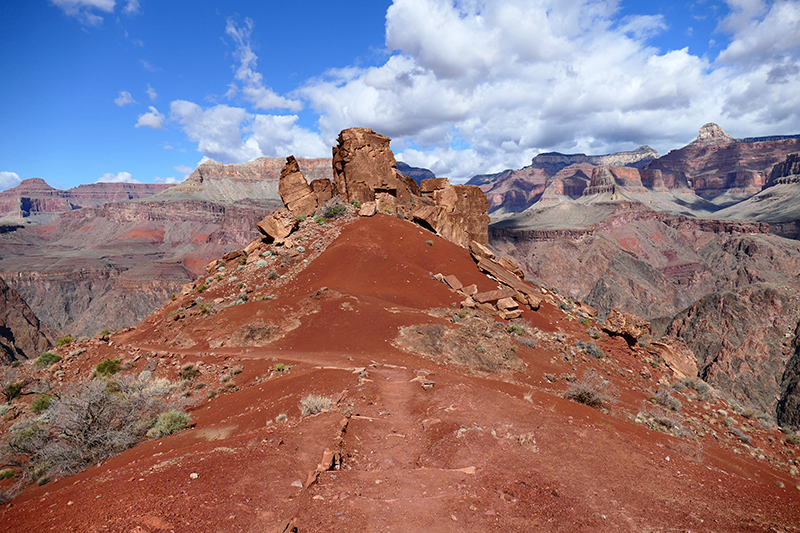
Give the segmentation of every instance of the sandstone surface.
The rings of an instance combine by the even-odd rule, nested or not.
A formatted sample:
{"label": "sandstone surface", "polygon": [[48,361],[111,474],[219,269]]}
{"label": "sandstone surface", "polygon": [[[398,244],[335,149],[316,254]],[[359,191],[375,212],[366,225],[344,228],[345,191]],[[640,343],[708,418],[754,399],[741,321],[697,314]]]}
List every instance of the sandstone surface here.
{"label": "sandstone surface", "polygon": [[300,168],[298,163],[294,156],[289,156],[286,161],[286,165],[282,168],[279,184],[279,193],[283,202],[291,213],[296,216],[308,216],[314,213],[318,206],[318,196],[308,183]]}

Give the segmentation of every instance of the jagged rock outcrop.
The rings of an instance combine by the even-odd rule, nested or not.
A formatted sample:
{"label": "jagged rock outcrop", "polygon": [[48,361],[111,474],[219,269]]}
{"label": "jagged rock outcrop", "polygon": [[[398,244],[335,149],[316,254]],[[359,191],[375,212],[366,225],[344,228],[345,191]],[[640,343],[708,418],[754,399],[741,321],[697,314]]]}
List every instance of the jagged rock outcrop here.
{"label": "jagged rock outcrop", "polygon": [[617,308],[612,308],[608,314],[603,325],[603,330],[615,335],[623,336],[631,341],[635,341],[648,335],[650,331],[650,323],[646,320],[626,310]]}
{"label": "jagged rock outcrop", "polygon": [[799,321],[794,331],[794,338],[790,346],[791,352],[791,356],[785,367],[780,383],[780,396],[776,408],[777,421],[781,425],[796,428],[800,428],[800,323]]}
{"label": "jagged rock outcrop", "polygon": [[334,190],[349,202],[357,201],[364,205],[375,201],[377,210],[401,214],[424,225],[446,239],[465,247],[473,240],[488,244],[488,203],[484,194],[479,188],[467,185],[453,185],[445,178],[424,179],[418,188],[413,179],[401,175],[397,172],[395,158],[389,146],[390,139],[367,128],[350,128],[339,133],[338,145],[333,148]]}
{"label": "jagged rock outcrop", "polygon": [[301,170],[297,161],[294,156],[289,156],[286,161],[286,165],[282,168],[279,184],[279,193],[288,210],[295,216],[308,216],[312,214],[316,211],[318,204],[317,195],[307,181]]}
{"label": "jagged rock outcrop", "polygon": [[665,336],[656,341],[650,342],[646,348],[647,352],[659,358],[673,373],[677,379],[685,379],[683,378],[696,379],[698,376],[698,372],[696,356],[687,345],[685,341],[679,337],[669,336]]}
{"label": "jagged rock outcrop", "polygon": [[11,288],[0,277],[0,364],[8,363],[17,360],[36,358],[52,344],[50,336],[43,325],[16,291]]}
{"label": "jagged rock outcrop", "polygon": [[385,194],[403,202],[410,201],[411,194],[407,181],[396,171],[396,160],[390,148],[390,139],[367,128],[351,128],[342,131],[337,140],[338,144],[333,147],[333,168],[335,192],[345,198],[349,202],[356,200],[362,204],[378,199]]}
{"label": "jagged rock outcrop", "polygon": [[768,181],[765,187],[769,187],[780,184],[800,183],[800,153],[794,153],[788,155],[784,161],[775,165],[772,170]]}

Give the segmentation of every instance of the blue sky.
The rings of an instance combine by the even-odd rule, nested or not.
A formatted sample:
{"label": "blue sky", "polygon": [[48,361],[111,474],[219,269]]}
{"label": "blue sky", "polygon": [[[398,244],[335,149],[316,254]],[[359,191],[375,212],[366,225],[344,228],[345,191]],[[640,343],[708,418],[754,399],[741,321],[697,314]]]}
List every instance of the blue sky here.
{"label": "blue sky", "polygon": [[734,137],[800,133],[800,1],[722,0],[683,1],[541,0],[380,0],[274,2],[270,1],[144,0],[11,0],[0,3],[0,188],[5,189],[26,178],[39,177],[60,189],[98,181],[179,182],[206,157],[231,164],[262,156],[327,157],[340,129],[364,125],[392,137],[397,158],[460,181],[477,174],[524,166],[541,151],[607,153],[648,144],[663,154],[691,141],[705,122],[716,122]]}

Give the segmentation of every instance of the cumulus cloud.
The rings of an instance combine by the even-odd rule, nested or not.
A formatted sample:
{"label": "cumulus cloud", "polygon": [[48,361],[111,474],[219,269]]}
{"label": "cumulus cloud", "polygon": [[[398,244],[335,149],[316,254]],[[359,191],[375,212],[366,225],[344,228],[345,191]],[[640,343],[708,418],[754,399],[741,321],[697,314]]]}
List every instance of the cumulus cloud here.
{"label": "cumulus cloud", "polygon": [[172,185],[177,184],[182,182],[185,178],[181,179],[178,179],[174,177],[169,177],[163,178],[159,177],[155,177],[153,182],[160,184],[168,184]]}
{"label": "cumulus cloud", "polygon": [[123,10],[126,14],[130,15],[135,14],[140,12],[140,4],[139,0],[128,0],[128,1]]}
{"label": "cumulus cloud", "polygon": [[[266,86],[251,42],[253,23],[227,22],[225,32],[235,46],[234,76],[225,96],[231,99],[240,97],[251,106],[216,105],[208,108],[181,99],[171,103],[170,114],[203,156],[230,164],[262,156],[328,156],[339,130],[364,125],[392,137],[397,158],[458,180],[479,174],[524,166],[541,151],[600,154],[632,149],[646,142],[662,153],[690,142],[705,122],[717,122],[732,135],[747,136],[800,132],[800,0],[726,0],[730,10],[716,28],[726,42],[717,57],[691,54],[688,48],[658,49],[651,41],[668,27],[662,16],[638,15],[621,16],[618,0],[395,0],[386,12],[386,60],[377,66],[336,68],[309,80],[285,96]],[[318,132],[300,126],[296,113],[303,108],[311,108],[318,117]],[[257,111],[288,109],[292,114],[264,114]]]}
{"label": "cumulus cloud", "polygon": [[153,106],[148,106],[149,112],[141,115],[138,117],[138,121],[135,127],[149,127],[155,129],[164,129],[162,122],[167,118]]}
{"label": "cumulus cloud", "polygon": [[356,125],[367,126],[393,137],[398,158],[458,179],[524,164],[541,151],[601,153],[630,149],[646,142],[663,152],[691,141],[702,124],[714,120],[730,131],[754,135],[800,129],[800,66],[798,62],[800,2],[783,0],[768,4],[758,0],[730,0],[732,11],[718,30],[732,35],[729,46],[715,60],[690,54],[688,49],[658,50],[648,42],[667,27],[661,16],[619,16],[618,3],[611,0],[470,0],[395,0],[386,15],[386,45],[393,55],[377,67],[336,69],[306,83],[297,91],[319,115],[322,139],[332,139],[340,129]]}
{"label": "cumulus cloud", "polygon": [[75,17],[81,22],[88,25],[96,26],[103,22],[103,17],[96,12],[112,13],[116,4],[116,0],[49,0],[51,4],[61,9],[69,16]]}
{"label": "cumulus cloud", "polygon": [[0,190],[4,190],[15,187],[22,181],[18,174],[13,172],[7,171],[0,171]]}
{"label": "cumulus cloud", "polygon": [[120,91],[119,95],[114,101],[115,104],[121,107],[131,104],[135,104],[137,103],[132,96],[128,91]]}
{"label": "cumulus cloud", "polygon": [[157,93],[153,87],[149,84],[147,84],[147,88],[146,93],[147,91],[148,97],[152,100],[150,101],[155,101],[157,98]]}
{"label": "cumulus cloud", "polygon": [[120,172],[116,174],[110,173],[106,173],[97,180],[96,183],[143,183],[138,180],[134,179],[130,173],[126,172]]}

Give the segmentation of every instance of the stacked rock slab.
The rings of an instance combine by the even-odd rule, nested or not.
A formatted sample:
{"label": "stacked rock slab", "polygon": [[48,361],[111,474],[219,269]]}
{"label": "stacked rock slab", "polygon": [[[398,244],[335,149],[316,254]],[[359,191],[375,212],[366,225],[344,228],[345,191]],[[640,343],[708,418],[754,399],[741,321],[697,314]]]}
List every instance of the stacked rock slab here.
{"label": "stacked rock slab", "polygon": [[308,216],[314,213],[318,206],[317,194],[308,183],[300,168],[298,163],[294,156],[289,156],[285,165],[281,171],[281,175],[279,183],[279,193],[285,205],[290,212],[296,216]]}

